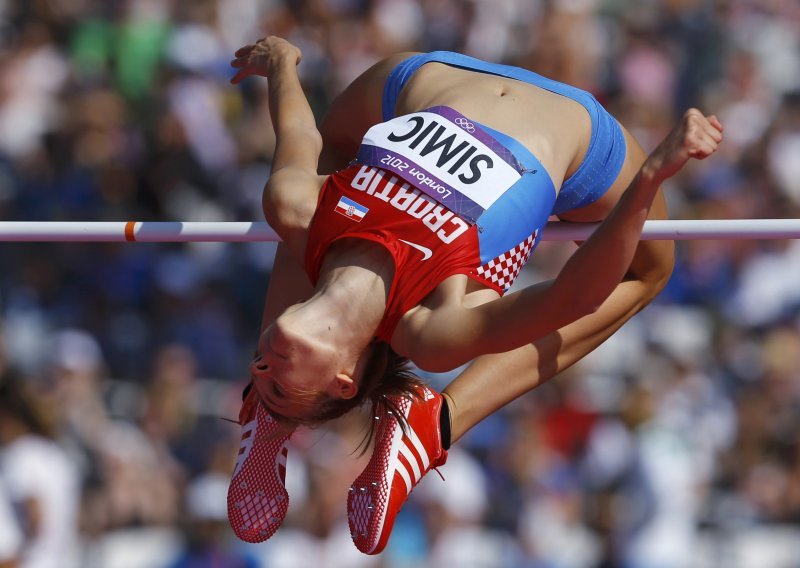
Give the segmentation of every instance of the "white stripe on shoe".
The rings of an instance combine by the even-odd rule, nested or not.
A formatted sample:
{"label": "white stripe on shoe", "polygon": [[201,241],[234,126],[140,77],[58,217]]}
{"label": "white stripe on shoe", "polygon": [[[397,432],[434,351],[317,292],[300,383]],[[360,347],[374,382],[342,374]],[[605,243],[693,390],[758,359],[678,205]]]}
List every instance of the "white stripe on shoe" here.
{"label": "white stripe on shoe", "polygon": [[[413,430],[408,429],[407,434],[402,440],[402,444],[396,457],[393,462],[390,472],[398,472],[406,485],[406,491],[407,495],[411,493],[413,486],[420,481],[427,471],[430,463],[430,459],[425,448],[419,438]],[[399,459],[400,454],[404,457],[406,461],[413,471],[410,472],[404,462]],[[417,450],[416,454],[411,447],[412,446]],[[413,473],[413,481],[410,475]]]}
{"label": "white stripe on shoe", "polygon": [[[397,447],[404,442],[403,432],[398,422],[396,418],[391,426],[393,430],[391,442],[389,449],[390,460],[384,473],[384,477],[388,493],[387,498],[391,493],[391,489],[395,472],[400,473],[409,491],[412,484],[408,471],[399,459],[400,452]],[[372,541],[369,550],[365,553],[370,554],[377,546],[380,539],[388,510],[388,501],[381,507],[376,507],[371,514],[365,520],[367,525],[355,527],[359,533],[367,533]],[[411,406],[410,401],[404,400],[400,403],[404,417],[407,417]],[[374,532],[368,530],[372,516],[378,512]],[[375,505],[370,495],[367,509],[371,509]],[[360,494],[356,500],[361,501]],[[350,488],[357,491],[357,487]]]}
{"label": "white stripe on shoe", "polygon": [[407,435],[411,442],[414,446],[416,448],[417,452],[421,459],[422,470],[425,472],[430,464],[430,459],[428,455],[427,451],[416,433],[410,426],[406,429],[408,430]]}
{"label": "white stripe on shoe", "polygon": [[399,473],[404,482],[406,486],[406,491],[407,495],[410,492],[414,482],[411,479],[409,473],[407,469],[403,463],[398,461],[398,467],[394,470]]}
{"label": "white stripe on shoe", "polygon": [[[407,438],[404,438],[403,443],[400,449],[400,454],[405,457],[407,462],[411,467],[413,471],[414,477],[414,483],[418,482],[422,474],[419,466],[417,457],[414,454],[409,447]],[[401,466],[402,462],[399,462]]]}
{"label": "white stripe on shoe", "polygon": [[[232,477],[235,478],[249,455],[254,445],[255,437],[255,433],[258,423],[256,419],[254,419],[243,426],[241,435],[240,450],[237,459],[234,472]],[[249,437],[245,435],[249,433]]]}

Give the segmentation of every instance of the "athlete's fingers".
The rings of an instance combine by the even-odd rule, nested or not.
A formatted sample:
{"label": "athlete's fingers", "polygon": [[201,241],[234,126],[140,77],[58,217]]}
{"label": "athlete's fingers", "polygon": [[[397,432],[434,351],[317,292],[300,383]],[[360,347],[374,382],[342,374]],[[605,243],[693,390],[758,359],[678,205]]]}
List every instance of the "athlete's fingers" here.
{"label": "athlete's fingers", "polygon": [[722,131],[714,127],[707,133],[718,143],[719,143],[724,139]]}
{"label": "athlete's fingers", "polygon": [[691,157],[706,157],[716,150],[723,137],[720,127],[722,126],[718,119],[713,115],[706,117],[701,112],[696,109],[689,109],[685,115],[684,119],[683,134],[683,145]]}
{"label": "athlete's fingers", "polygon": [[712,138],[718,143],[722,141],[723,137],[723,130],[722,125],[714,115],[704,118],[702,125],[702,129],[704,133]]}
{"label": "athlete's fingers", "polygon": [[690,157],[701,160],[706,158],[711,155],[718,149],[718,143],[709,137],[702,137],[697,139],[688,152]]}
{"label": "athlete's fingers", "polygon": [[724,127],[721,122],[716,116],[717,115],[710,115],[709,117],[708,115],[708,120],[714,128],[718,130],[719,132],[723,132],[724,131]]}
{"label": "athlete's fingers", "polygon": [[241,47],[233,54],[237,57],[242,57],[250,53],[256,46],[253,44],[248,44],[248,45]]}
{"label": "athlete's fingers", "polygon": [[687,124],[683,136],[682,145],[688,156],[697,159],[703,159],[716,151],[718,144],[721,139],[721,134],[717,131],[715,134],[715,129],[705,117],[701,115],[694,115],[688,118]]}

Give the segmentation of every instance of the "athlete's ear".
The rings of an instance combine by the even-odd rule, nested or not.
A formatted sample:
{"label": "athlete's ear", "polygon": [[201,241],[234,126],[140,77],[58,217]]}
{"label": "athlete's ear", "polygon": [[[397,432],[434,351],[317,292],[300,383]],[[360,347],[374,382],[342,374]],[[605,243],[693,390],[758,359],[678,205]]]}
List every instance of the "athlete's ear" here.
{"label": "athlete's ear", "polygon": [[335,396],[342,399],[351,399],[358,393],[358,385],[352,377],[344,373],[338,373],[328,389],[328,393],[332,396]]}

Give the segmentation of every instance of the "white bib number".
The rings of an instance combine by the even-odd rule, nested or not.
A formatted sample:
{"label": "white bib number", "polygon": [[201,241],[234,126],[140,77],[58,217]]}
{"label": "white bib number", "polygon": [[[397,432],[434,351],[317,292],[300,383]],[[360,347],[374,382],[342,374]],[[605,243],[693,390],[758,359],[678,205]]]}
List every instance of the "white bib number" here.
{"label": "white bib number", "polygon": [[436,107],[428,110],[398,117],[370,128],[364,137],[357,162],[391,171],[471,222],[475,220],[521,178],[522,168],[511,153],[488,133],[449,107]]}

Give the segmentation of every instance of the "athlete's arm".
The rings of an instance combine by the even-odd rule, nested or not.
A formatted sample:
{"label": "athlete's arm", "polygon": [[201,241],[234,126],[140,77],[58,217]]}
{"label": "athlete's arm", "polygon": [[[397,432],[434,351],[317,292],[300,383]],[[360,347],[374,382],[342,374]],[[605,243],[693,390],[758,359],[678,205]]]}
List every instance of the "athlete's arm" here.
{"label": "athlete's arm", "polygon": [[276,146],[273,157],[271,173],[263,194],[263,206],[266,219],[296,257],[302,259],[307,237],[307,228],[316,206],[318,193],[324,179],[317,172],[322,143],[321,135],[317,129],[314,117],[299,80],[297,68],[302,56],[299,49],[281,38],[270,36],[252,45],[245,46],[237,51],[231,65],[239,70],[231,81],[236,84],[248,76],[255,75],[268,77],[269,106],[276,137]]}
{"label": "athlete's arm", "polygon": [[706,117],[692,108],[644,163],[627,190],[607,218],[595,232],[570,258],[554,281],[510,294],[472,309],[465,309],[460,306],[447,306],[434,310],[420,312],[420,317],[414,325],[414,340],[406,343],[406,355],[426,369],[441,370],[454,367],[483,354],[505,352],[541,338],[585,316],[597,313],[625,276],[636,253],[641,230],[662,182],[673,175],[691,158],[703,159],[714,152],[722,138],[722,127],[716,117]]}
{"label": "athlete's arm", "polygon": [[[364,133],[372,126],[382,121],[381,100],[384,83],[388,74],[398,62],[412,54],[398,54],[372,66],[349,85],[332,103],[319,127],[324,143],[319,163],[320,172],[327,173],[345,167],[355,156]],[[262,331],[287,307],[309,298],[313,292],[313,288],[300,262],[288,250],[283,242],[277,244],[277,250],[267,292],[261,326]]]}
{"label": "athlete's arm", "polygon": [[277,251],[270,276],[261,325],[262,332],[288,307],[309,299],[313,293],[313,287],[303,267],[292,255],[285,244],[281,242],[277,244]]}

